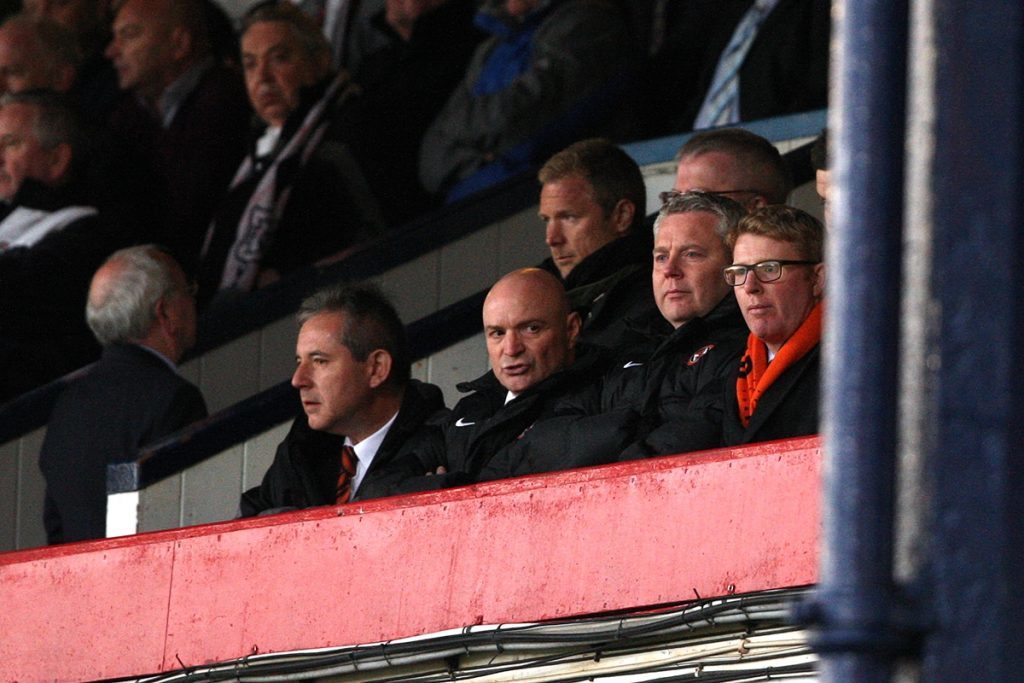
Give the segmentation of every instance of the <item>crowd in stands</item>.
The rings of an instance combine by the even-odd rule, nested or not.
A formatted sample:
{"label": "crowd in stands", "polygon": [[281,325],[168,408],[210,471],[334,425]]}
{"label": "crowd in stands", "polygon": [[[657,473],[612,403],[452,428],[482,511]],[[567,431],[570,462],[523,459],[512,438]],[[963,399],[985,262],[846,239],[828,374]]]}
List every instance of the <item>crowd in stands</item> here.
{"label": "crowd in stands", "polygon": [[[368,0],[352,3],[279,0],[253,3],[236,27],[214,0],[29,0],[0,6],[0,403],[100,357],[91,379],[65,394],[51,423],[43,460],[48,483],[67,474],[61,454],[69,444],[95,441],[73,416],[119,385],[113,375],[138,373],[173,397],[139,397],[146,411],[108,417],[133,424],[101,453],[81,449],[74,466],[101,478],[101,467],[206,413],[200,397],[168,376],[194,341],[197,319],[303,267],[380,235],[433,208],[526,169],[540,169],[539,211],[552,257],[539,268],[513,272],[494,285],[482,311],[492,371],[461,386],[469,394],[449,412],[435,388],[409,379],[409,361],[398,318],[380,293],[360,287],[323,292],[302,310],[295,377],[304,407],[262,486],[242,497],[245,515],[766,438],[792,429],[765,417],[780,405],[805,417],[797,432],[814,432],[817,415],[800,407],[816,385],[799,381],[792,407],[783,395],[797,372],[815,376],[823,279],[820,236],[812,219],[786,209],[790,180],[775,148],[756,136],[731,128],[695,136],[680,152],[675,190],[667,195],[651,229],[640,170],[605,134],[622,141],[825,106],[829,3],[819,0],[771,0],[677,3],[660,0]],[[96,532],[71,532],[58,485],[46,503],[51,540],[74,540]],[[120,287],[117,309],[118,332],[102,331],[98,309]],[[801,354],[789,353],[788,338],[799,338]]]}
{"label": "crowd in stands", "polygon": [[[10,95],[42,91],[48,113],[58,109],[70,141],[56,142],[51,131],[40,144],[15,153],[10,130],[3,132],[4,169],[21,153],[30,159],[20,167],[27,180],[23,192],[4,194],[3,218],[17,221],[0,227],[0,287],[13,304],[0,309],[0,403],[95,359],[98,353],[78,315],[69,314],[51,334],[46,320],[26,321],[22,311],[47,309],[26,283],[45,283],[56,311],[82,310],[89,274],[114,250],[135,244],[162,244],[200,284],[200,309],[228,304],[246,292],[403,224],[442,203],[539,164],[571,142],[598,134],[623,140],[687,131],[713,99],[718,124],[824,106],[829,4],[823,0],[773,0],[679,3],[662,0],[365,0],[343,4],[311,0],[254,2],[237,27],[214,0],[26,0],[0,3],[0,90]],[[71,159],[58,179],[41,172],[43,152],[55,147]],[[634,231],[631,258],[645,251],[644,236]],[[49,340],[26,351],[23,339]],[[10,230],[34,236],[11,241]]]}

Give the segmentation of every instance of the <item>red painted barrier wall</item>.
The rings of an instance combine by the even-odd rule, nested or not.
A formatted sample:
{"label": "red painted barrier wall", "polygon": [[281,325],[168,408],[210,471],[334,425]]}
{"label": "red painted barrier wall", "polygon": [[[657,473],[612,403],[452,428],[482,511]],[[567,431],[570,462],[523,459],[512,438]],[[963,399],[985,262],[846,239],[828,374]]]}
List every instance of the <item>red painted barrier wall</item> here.
{"label": "red painted barrier wall", "polygon": [[820,440],[810,438],[580,470],[241,521],[0,555],[0,680],[80,680],[149,674],[235,658],[248,654],[373,642],[479,623],[529,622],[722,595],[814,583],[816,574],[819,509]]}

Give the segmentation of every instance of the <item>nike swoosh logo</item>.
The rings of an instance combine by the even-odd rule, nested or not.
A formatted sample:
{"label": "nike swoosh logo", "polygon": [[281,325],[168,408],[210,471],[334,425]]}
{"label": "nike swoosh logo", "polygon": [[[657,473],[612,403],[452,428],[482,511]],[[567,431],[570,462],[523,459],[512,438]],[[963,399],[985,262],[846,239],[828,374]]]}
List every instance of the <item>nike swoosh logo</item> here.
{"label": "nike swoosh logo", "polygon": [[475,422],[466,422],[464,418],[459,418],[454,425],[457,427],[461,427],[470,426],[475,424]]}
{"label": "nike swoosh logo", "polygon": [[630,361],[623,365],[623,369],[627,369],[633,367],[641,366],[644,364],[640,362],[638,362]]}

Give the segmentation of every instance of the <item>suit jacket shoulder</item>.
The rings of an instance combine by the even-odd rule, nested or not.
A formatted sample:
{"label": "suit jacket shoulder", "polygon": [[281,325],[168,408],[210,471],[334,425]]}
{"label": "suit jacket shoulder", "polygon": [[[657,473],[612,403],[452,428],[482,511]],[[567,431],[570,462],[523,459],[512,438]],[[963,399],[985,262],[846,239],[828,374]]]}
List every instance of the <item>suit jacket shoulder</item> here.
{"label": "suit jacket shoulder", "polygon": [[783,373],[773,385],[762,395],[747,427],[743,427],[739,419],[735,388],[735,373],[732,381],[725,388],[726,408],[723,418],[723,445],[738,445],[778,439],[817,434],[819,429],[820,344],[813,349]]}

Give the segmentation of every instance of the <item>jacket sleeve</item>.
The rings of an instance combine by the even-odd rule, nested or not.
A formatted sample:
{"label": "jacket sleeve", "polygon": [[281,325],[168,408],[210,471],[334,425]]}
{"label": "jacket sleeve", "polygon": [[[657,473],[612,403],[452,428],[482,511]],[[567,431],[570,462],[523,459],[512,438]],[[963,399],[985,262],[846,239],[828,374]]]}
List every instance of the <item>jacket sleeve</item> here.
{"label": "jacket sleeve", "polygon": [[635,437],[635,430],[639,415],[628,406],[601,414],[581,417],[557,416],[538,422],[520,439],[501,449],[482,470],[478,480],[483,481],[604,464],[614,462],[617,456]]}
{"label": "jacket sleeve", "polygon": [[289,479],[285,471],[289,469],[287,447],[283,441],[278,447],[273,461],[260,484],[244,492],[240,498],[239,513],[241,517],[247,517],[256,516],[262,513],[285,505],[282,483]]}
{"label": "jacket sleeve", "polygon": [[724,378],[706,384],[703,390],[685,404],[685,409],[667,414],[661,423],[645,431],[636,442],[632,444],[621,453],[619,460],[630,460],[702,450],[720,446],[722,439],[722,419],[724,407]]}
{"label": "jacket sleeve", "polygon": [[433,474],[439,466],[446,465],[443,429],[435,418],[421,426],[413,436],[404,444],[395,457],[379,468],[371,470],[361,483],[355,499],[361,500],[443,488],[446,475]]}

